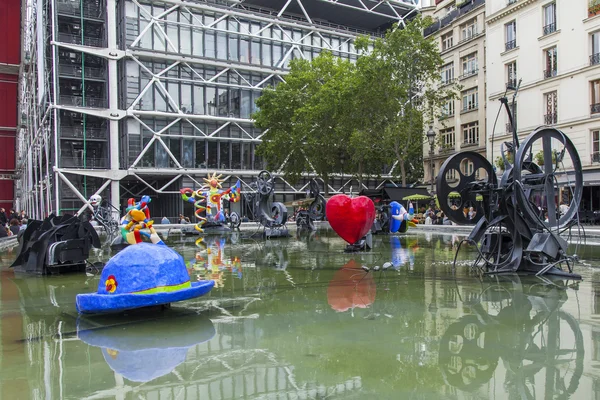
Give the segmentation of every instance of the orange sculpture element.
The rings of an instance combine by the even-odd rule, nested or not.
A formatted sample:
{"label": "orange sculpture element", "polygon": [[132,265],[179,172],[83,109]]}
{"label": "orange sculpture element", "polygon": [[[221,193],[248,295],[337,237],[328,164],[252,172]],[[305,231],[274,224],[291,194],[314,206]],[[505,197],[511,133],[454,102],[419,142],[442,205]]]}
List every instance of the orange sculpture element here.
{"label": "orange sculpture element", "polygon": [[109,293],[114,293],[116,290],[118,285],[115,277],[113,276],[115,275],[110,275],[106,281],[105,283],[106,287],[106,291]]}
{"label": "orange sculpture element", "polygon": [[327,292],[328,303],[335,311],[342,312],[356,308],[367,308],[374,303],[376,296],[376,285],[373,279],[373,274],[365,272],[355,260],[351,260],[333,275],[333,279],[330,281]]}

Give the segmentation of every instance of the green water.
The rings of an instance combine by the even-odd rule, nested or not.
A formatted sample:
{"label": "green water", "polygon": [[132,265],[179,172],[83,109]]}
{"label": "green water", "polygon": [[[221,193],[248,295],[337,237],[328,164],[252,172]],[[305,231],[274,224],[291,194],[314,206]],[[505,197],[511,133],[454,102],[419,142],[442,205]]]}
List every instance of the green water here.
{"label": "green water", "polygon": [[[189,268],[193,279],[217,279],[217,287],[205,297],[172,305],[172,309],[161,312],[154,310],[102,318],[79,318],[75,309],[75,294],[96,291],[98,276],[16,277],[8,267],[17,250],[0,255],[0,399],[9,399],[369,399],[600,399],[600,268],[600,247],[589,245],[577,250],[586,265],[577,267],[584,279],[580,282],[519,277],[481,278],[465,266],[474,254],[462,250],[457,271],[452,273],[452,262],[459,235],[413,235],[399,237],[375,236],[375,250],[368,254],[343,254],[344,242],[327,231],[315,235],[264,242],[241,237],[208,237],[198,248],[191,237],[170,236],[168,243],[190,261],[200,252],[195,268]],[[359,267],[381,265],[390,260],[395,266],[383,272],[365,272]],[[108,260],[110,251],[95,253],[94,259]]]}

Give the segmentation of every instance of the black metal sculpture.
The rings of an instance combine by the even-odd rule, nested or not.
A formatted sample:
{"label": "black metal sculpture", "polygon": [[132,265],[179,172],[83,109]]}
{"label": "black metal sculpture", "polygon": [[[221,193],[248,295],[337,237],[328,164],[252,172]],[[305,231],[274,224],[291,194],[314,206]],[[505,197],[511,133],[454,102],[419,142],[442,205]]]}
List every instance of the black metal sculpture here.
{"label": "black metal sculpture", "polygon": [[[450,220],[459,225],[475,225],[473,231],[465,241],[476,246],[479,254],[473,265],[482,268],[488,273],[532,272],[538,275],[551,274],[580,278],[571,270],[578,255],[567,255],[567,242],[561,235],[579,223],[577,216],[583,185],[582,166],[578,153],[570,139],[560,130],[545,126],[538,128],[520,144],[516,126],[506,95],[501,101],[506,110],[512,129],[512,142],[505,142],[501,147],[501,158],[504,171],[498,182],[495,169],[488,160],[476,152],[468,151],[458,153],[448,158],[441,168],[437,180],[437,191],[440,207]],[[558,200],[562,198],[561,187],[568,192],[568,205]],[[518,90],[517,86],[513,99],[513,107]],[[571,167],[572,171],[566,171],[565,164]]]}
{"label": "black metal sculpture", "polygon": [[108,242],[112,242],[116,237],[120,235],[120,229],[121,225],[118,219],[115,218],[114,215],[120,215],[120,212],[117,208],[107,201],[102,199],[102,197],[98,195],[94,195],[90,197],[89,202],[93,209],[91,221],[93,225],[94,222],[103,228],[107,236]]}
{"label": "black metal sculpture", "polygon": [[94,227],[88,222],[71,215],[56,216],[52,214],[43,221],[29,219],[27,227],[19,238],[21,247],[18,256],[12,265],[16,272],[23,272],[37,274],[43,274],[63,272],[80,272],[85,271],[91,247],[101,248],[101,243]]}
{"label": "black metal sculpture", "polygon": [[318,183],[313,179],[309,183],[310,191],[310,197],[314,199],[309,206],[308,210],[302,210],[297,213],[296,222],[298,229],[304,229],[315,230],[314,221],[319,221],[323,219],[325,215],[326,200],[323,195],[321,195]]}
{"label": "black metal sculpture", "polygon": [[261,171],[257,177],[257,181],[249,186],[256,191],[244,192],[244,197],[246,202],[252,205],[252,213],[254,217],[264,228],[263,235],[266,237],[288,237],[289,233],[286,226],[288,215],[287,209],[284,204],[277,202],[272,202],[271,198],[275,190],[275,184],[271,173],[267,171]]}

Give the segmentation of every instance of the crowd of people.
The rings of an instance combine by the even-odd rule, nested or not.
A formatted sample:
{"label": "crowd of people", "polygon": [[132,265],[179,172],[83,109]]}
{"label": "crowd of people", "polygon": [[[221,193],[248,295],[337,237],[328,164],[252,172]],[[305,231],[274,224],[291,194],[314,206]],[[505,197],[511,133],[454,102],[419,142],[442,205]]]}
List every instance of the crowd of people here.
{"label": "crowd of people", "polygon": [[5,208],[0,208],[0,224],[2,228],[0,230],[0,238],[8,237],[10,236],[17,235],[19,231],[25,229],[27,225],[27,217],[25,211],[17,212],[14,209],[10,209],[7,213]]}

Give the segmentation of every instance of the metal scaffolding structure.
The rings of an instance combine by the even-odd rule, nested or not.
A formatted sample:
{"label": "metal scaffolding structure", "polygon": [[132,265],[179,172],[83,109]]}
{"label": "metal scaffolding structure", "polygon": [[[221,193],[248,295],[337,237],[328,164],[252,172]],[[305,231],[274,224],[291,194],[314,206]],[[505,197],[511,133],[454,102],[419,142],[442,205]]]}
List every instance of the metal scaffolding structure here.
{"label": "metal scaffolding structure", "polygon": [[[38,218],[53,212],[80,212],[89,206],[87,199],[97,193],[115,205],[123,205],[123,198],[136,197],[145,192],[153,197],[154,215],[178,215],[183,208],[178,188],[199,186],[206,173],[218,172],[232,180],[241,179],[245,190],[265,164],[254,152],[264,132],[254,127],[250,116],[255,110],[255,101],[265,87],[285,80],[289,63],[293,58],[313,59],[323,48],[352,61],[358,57],[352,42],[359,34],[380,35],[393,24],[415,15],[418,7],[410,0],[289,0],[285,1],[265,0],[154,0],[24,0],[26,4],[24,35],[25,58],[21,73],[21,125],[18,141],[17,207]],[[275,173],[278,200],[289,201],[304,197],[313,173],[307,171],[306,177],[293,186],[279,173]],[[331,194],[360,187],[352,175],[334,175],[327,184]],[[363,187],[381,187],[392,174],[394,165],[381,172],[384,178],[365,180]]]}

